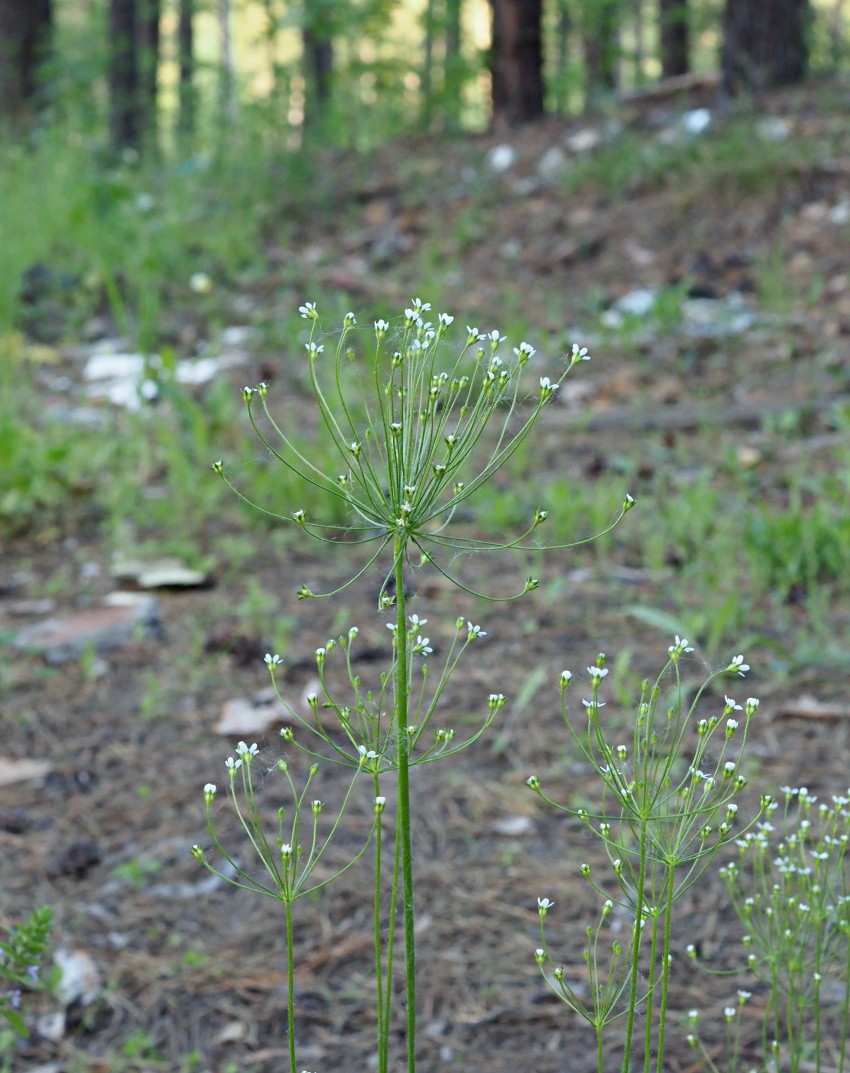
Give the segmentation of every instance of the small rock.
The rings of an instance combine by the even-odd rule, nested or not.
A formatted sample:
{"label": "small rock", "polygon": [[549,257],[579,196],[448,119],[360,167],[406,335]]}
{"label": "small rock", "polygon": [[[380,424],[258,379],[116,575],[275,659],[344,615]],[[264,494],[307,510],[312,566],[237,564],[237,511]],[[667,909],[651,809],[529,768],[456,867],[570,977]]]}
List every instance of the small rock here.
{"label": "small rock", "polygon": [[750,329],[755,321],[754,315],[745,305],[743,300],[739,294],[732,293],[727,298],[720,300],[704,298],[687,299],[682,305],[682,331],[691,338],[723,338],[742,333]]}
{"label": "small rock", "polygon": [[219,721],[214,728],[217,734],[236,736],[260,735],[273,726],[289,725],[291,721],[288,711],[271,689],[257,694],[252,698],[239,697],[230,699],[224,703]]}
{"label": "small rock", "polygon": [[846,200],[842,200],[837,203],[829,212],[828,216],[830,223],[837,225],[842,225],[850,222],[850,201]]}
{"label": "small rock", "polygon": [[48,598],[40,599],[24,599],[12,601],[5,605],[4,609],[8,615],[19,617],[40,616],[48,614],[55,609],[55,601]]}
{"label": "small rock", "polygon": [[492,831],[497,834],[512,837],[517,837],[528,834],[534,829],[534,823],[529,817],[521,815],[511,815],[497,821],[492,826]]}
{"label": "small rock", "polygon": [[59,948],[55,951],[54,960],[61,972],[61,976],[56,991],[64,1006],[69,1006],[73,1003],[79,1003],[84,1006],[89,1006],[97,999],[102,990],[100,974],[94,959],[84,950]]}
{"label": "small rock", "polygon": [[501,144],[491,148],[486,155],[486,161],[491,170],[497,173],[503,173],[512,167],[516,160],[517,154],[513,146],[506,144]]}
{"label": "small rock", "polygon": [[134,581],[143,589],[162,588],[187,588],[200,587],[208,583],[208,576],[201,571],[190,568],[176,558],[165,557],[157,560],[116,560],[112,567],[112,575],[119,581]]}
{"label": "small rock", "polygon": [[698,108],[686,112],[681,118],[680,123],[681,127],[685,133],[691,136],[697,136],[701,134],[710,126],[712,119],[712,115],[710,110],[706,108]]}
{"label": "small rock", "polygon": [[11,785],[20,782],[44,779],[50,772],[52,767],[48,762],[29,759],[5,758],[0,768],[0,786]]}
{"label": "small rock", "polygon": [[78,659],[92,646],[99,655],[132,642],[138,632],[157,633],[161,625],[159,603],[152,597],[132,592],[115,592],[108,595],[101,606],[41,621],[19,630],[12,640],[13,647],[20,651],[40,653],[51,665]]}
{"label": "small rock", "polygon": [[554,182],[566,170],[568,163],[566,155],[559,146],[551,146],[540,158],[537,163],[536,170],[540,178],[546,182]]}
{"label": "small rock", "polygon": [[759,120],[756,125],[756,132],[759,138],[765,141],[784,141],[790,136],[790,127],[788,122],[784,118],[777,116],[767,116]]}
{"label": "small rock", "polygon": [[591,151],[596,148],[602,143],[603,137],[601,131],[588,128],[574,132],[565,139],[565,144],[570,151],[574,154],[581,155]]}
{"label": "small rock", "polygon": [[615,302],[611,309],[607,310],[601,318],[604,325],[610,328],[617,328],[621,326],[625,316],[646,317],[654,308],[657,297],[657,291],[645,289],[637,289],[628,292]]}

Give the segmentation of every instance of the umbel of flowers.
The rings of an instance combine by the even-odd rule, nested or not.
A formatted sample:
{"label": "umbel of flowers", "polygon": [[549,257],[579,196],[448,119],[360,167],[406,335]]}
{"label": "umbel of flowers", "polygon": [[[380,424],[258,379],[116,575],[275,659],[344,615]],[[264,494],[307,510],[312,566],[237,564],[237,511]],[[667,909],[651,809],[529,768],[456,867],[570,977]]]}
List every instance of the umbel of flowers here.
{"label": "umbel of flowers", "polygon": [[[362,564],[344,584],[330,593],[316,594],[303,584],[297,594],[303,599],[334,595],[383,562],[377,607],[391,615],[389,665],[378,681],[366,687],[351,666],[357,627],[315,650],[321,690],[308,698],[309,715],[290,708],[292,722],[304,729],[304,740],[287,728],[284,738],[316,759],[349,766],[355,775],[369,778],[375,802],[375,953],[379,1073],[388,1071],[395,908],[402,898],[405,963],[408,1073],[414,1073],[416,1058],[416,989],[413,858],[409,772],[412,766],[452,754],[476,741],[506,703],[501,692],[483,698],[481,727],[459,742],[451,728],[430,726],[448,681],[468,647],[486,634],[479,626],[460,616],[441,672],[429,675],[430,641],[425,620],[408,613],[403,567],[430,567],[468,593],[473,591],[448,568],[458,553],[567,549],[601,535],[543,545],[537,532],[549,515],[544,506],[537,507],[520,533],[508,540],[490,540],[458,530],[459,507],[468,504],[523,444],[571,371],[590,356],[576,344],[558,369],[544,374],[534,368],[535,349],[525,341],[507,351],[503,335],[467,327],[460,350],[446,355],[451,316],[442,312],[429,321],[430,304],[416,298],[394,325],[380,318],[364,333],[351,312],[344,317],[333,356],[326,354],[316,305],[309,302],[299,308],[310,329],[306,350],[310,382],[327,448],[312,456],[271,411],[269,385],[244,388],[243,395],[253,429],[273,457],[317,492],[316,501],[337,500],[339,524],[302,502],[283,515],[258,505],[232,485],[221,460],[212,467],[243,500],[312,537],[338,547],[338,537],[370,547]],[[281,899],[287,907],[287,941],[292,968],[291,904],[324,846],[314,823],[309,850],[301,846],[297,833],[280,830],[271,843],[262,833],[252,782],[243,780],[254,752],[246,745],[240,754],[243,783],[230,779],[231,797],[243,794],[242,827],[271,879],[271,886],[254,884],[252,888]],[[389,930],[381,910],[385,800],[380,779],[391,771],[397,781],[393,852],[389,862]],[[335,697],[323,673],[333,650],[345,660],[350,697]],[[489,599],[516,599],[538,586],[538,579],[528,576],[510,595],[475,593]],[[626,494],[605,533],[615,526],[635,502]],[[290,988],[290,1065],[296,1073],[292,992]],[[273,680],[283,658],[270,652],[265,659]],[[290,785],[298,817],[305,798]],[[212,841],[211,795],[208,786],[205,794]],[[195,854],[210,866],[205,851],[196,846]],[[340,823],[351,789],[335,821]],[[240,885],[251,887],[243,873]]]}

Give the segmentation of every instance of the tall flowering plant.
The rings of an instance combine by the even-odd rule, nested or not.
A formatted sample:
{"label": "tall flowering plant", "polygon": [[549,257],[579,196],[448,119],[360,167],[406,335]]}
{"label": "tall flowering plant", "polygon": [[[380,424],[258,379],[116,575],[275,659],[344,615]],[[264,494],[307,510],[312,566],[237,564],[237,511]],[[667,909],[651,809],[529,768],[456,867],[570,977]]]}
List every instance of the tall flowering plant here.
{"label": "tall flowering plant", "polygon": [[[376,805],[375,842],[375,940],[379,1073],[388,1069],[394,931],[390,926],[383,948],[382,879],[385,814],[382,778],[392,772],[397,782],[394,841],[390,867],[388,916],[392,923],[398,897],[402,898],[405,963],[408,1073],[414,1073],[416,1058],[416,985],[414,883],[409,772],[412,766],[450,755],[472,744],[494,720],[506,701],[500,692],[484,698],[481,726],[460,742],[451,728],[430,728],[448,681],[468,647],[486,635],[480,626],[460,616],[441,672],[429,674],[432,646],[424,628],[428,621],[410,613],[403,569],[429,567],[466,592],[489,599],[514,600],[540,585],[531,575],[509,595],[474,592],[448,565],[457,553],[569,548],[596,538],[600,533],[572,542],[541,543],[537,532],[549,513],[538,506],[522,531],[509,540],[491,540],[459,530],[459,512],[513,456],[529,435],[571,371],[590,356],[576,344],[559,370],[546,376],[536,370],[535,349],[525,341],[505,354],[503,335],[468,327],[460,352],[446,358],[446,341],[453,318],[444,312],[429,320],[430,304],[415,298],[395,326],[382,319],[375,321],[364,348],[354,314],[345,315],[333,358],[326,354],[316,304],[308,302],[299,309],[311,329],[306,345],[310,384],[332,464],[319,464],[270,410],[268,384],[244,388],[243,395],[253,429],[273,457],[316,491],[336,499],[346,523],[325,520],[304,504],[279,518],[319,541],[335,545],[343,530],[348,541],[370,547],[361,566],[334,592],[319,594],[302,585],[297,594],[303,600],[335,595],[383,562],[377,609],[390,615],[391,652],[388,669],[368,688],[351,666],[357,627],[315,650],[321,691],[308,697],[308,715],[287,705],[294,725],[303,728],[305,740],[287,728],[285,738],[317,760],[324,759],[370,777]],[[351,696],[337,699],[325,677],[326,662],[335,649],[345,662]],[[627,494],[605,532],[614,527],[635,503]],[[274,682],[283,659],[271,652],[265,658]],[[218,461],[212,468],[247,502]]]}

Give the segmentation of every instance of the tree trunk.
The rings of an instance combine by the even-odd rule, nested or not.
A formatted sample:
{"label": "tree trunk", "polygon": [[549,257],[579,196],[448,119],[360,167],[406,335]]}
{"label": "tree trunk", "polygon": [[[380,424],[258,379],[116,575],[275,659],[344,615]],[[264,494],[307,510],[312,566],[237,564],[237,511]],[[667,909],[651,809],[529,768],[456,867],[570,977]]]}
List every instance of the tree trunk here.
{"label": "tree trunk", "polygon": [[181,134],[188,137],[194,133],[195,123],[194,58],[194,0],[179,0],[178,32],[179,98],[178,128]]}
{"label": "tree trunk", "polygon": [[592,106],[597,97],[616,89],[618,78],[619,40],[619,0],[583,0],[582,14],[584,51],[586,72],[586,96],[588,104]]}
{"label": "tree trunk", "polygon": [[688,0],[659,0],[660,45],[662,69],[662,77],[667,78],[687,74],[690,68]]}
{"label": "tree trunk", "polygon": [[326,31],[308,20],[303,27],[302,35],[305,81],[304,128],[312,130],[320,130],[327,116],[330,101],[333,70],[333,41]]}
{"label": "tree trunk", "polygon": [[220,49],[219,104],[221,122],[226,125],[232,124],[235,119],[236,102],[235,97],[235,77],[231,23],[231,0],[217,0],[217,11],[219,27]]}
{"label": "tree trunk", "polygon": [[462,51],[462,0],[447,0],[446,7],[444,91],[444,105],[445,125],[448,130],[456,130],[460,128],[463,109],[462,97],[464,80],[464,65]]}
{"label": "tree trunk", "polygon": [[810,13],[808,0],[727,0],[724,12],[722,66],[724,90],[733,95],[742,90],[758,90],[800,82],[806,73],[808,57],[807,39],[808,23]]}
{"label": "tree trunk", "polygon": [[110,140],[115,151],[131,148],[136,149],[140,147],[142,124],[139,106],[139,78],[136,30],[137,11],[136,0],[109,0],[109,33],[110,39],[108,76],[109,90],[109,118]]}
{"label": "tree trunk", "polygon": [[493,15],[491,66],[493,122],[517,125],[542,117],[544,111],[544,91],[542,67],[542,0],[491,0]]}
{"label": "tree trunk", "polygon": [[139,7],[136,31],[139,59],[139,108],[144,140],[151,148],[156,144],[160,29],[161,0],[137,0]]}
{"label": "tree trunk", "polygon": [[0,0],[0,121],[19,122],[36,99],[38,87],[38,68],[50,49],[53,21],[52,0]]}

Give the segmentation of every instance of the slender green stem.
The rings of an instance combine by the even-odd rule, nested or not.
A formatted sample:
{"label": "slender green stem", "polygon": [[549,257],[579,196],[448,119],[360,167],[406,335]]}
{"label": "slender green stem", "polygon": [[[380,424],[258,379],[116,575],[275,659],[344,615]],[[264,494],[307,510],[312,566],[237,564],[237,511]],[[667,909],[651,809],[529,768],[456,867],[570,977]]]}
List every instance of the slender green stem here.
{"label": "slender green stem", "polygon": [[410,814],[408,704],[409,698],[406,605],[404,590],[403,564],[406,540],[403,535],[397,535],[394,547],[397,621],[396,641],[397,645],[395,713],[397,747],[398,787],[397,824],[401,847],[407,1010],[407,1044],[408,1062],[407,1073],[415,1073],[416,993],[414,929],[415,920],[412,862],[411,818]]}
{"label": "slender green stem", "polygon": [[[393,991],[394,959],[396,925],[397,899],[399,883],[400,859],[400,846],[398,837],[396,837],[393,855],[393,866],[388,917],[389,921],[387,941],[385,1003],[383,1016],[384,1032],[384,1054],[388,1057],[389,1049],[389,1035],[391,1019]],[[381,1073],[387,1073],[386,1067]]]}
{"label": "slender green stem", "polygon": [[287,958],[287,1000],[288,1034],[290,1065],[290,1073],[297,1073],[295,1042],[295,1020],[293,931],[292,918],[292,903],[286,899],[285,904]]}
{"label": "slender green stem", "polygon": [[639,832],[639,863],[635,886],[635,917],[630,986],[622,1071],[628,1073],[631,1067],[631,1050],[634,1027],[636,1007],[638,999],[639,963],[643,917],[644,888],[646,869],[647,836],[645,819],[641,817]]}
{"label": "slender green stem", "polygon": [[840,1038],[840,1050],[838,1068],[838,1073],[844,1073],[847,1041],[850,1028],[850,937],[845,929],[844,936],[846,954],[844,976],[845,989],[842,1016],[842,1028]]}
{"label": "slender green stem", "polygon": [[664,934],[662,957],[662,988],[659,1015],[659,1029],[656,1066],[658,1073],[663,1073],[663,1063],[665,1039],[665,1031],[670,975],[670,943],[674,895],[675,865],[669,864],[667,882],[668,883],[667,902],[665,909]]}
{"label": "slender green stem", "polygon": [[[380,814],[377,818],[375,834],[375,868],[374,913],[373,921],[375,966],[377,992],[376,1003],[378,1038],[378,1073],[387,1073],[388,1064],[387,1045],[384,1022],[384,981],[381,950],[381,886],[382,864],[382,822]],[[376,798],[379,794],[379,779],[376,774],[373,779]]]}
{"label": "slender green stem", "polygon": [[652,932],[649,959],[649,968],[645,1015],[644,1072],[649,1073],[651,1063],[653,1022],[654,1014],[654,1004],[657,980],[658,962],[657,952],[658,942],[658,915],[652,914]]}

